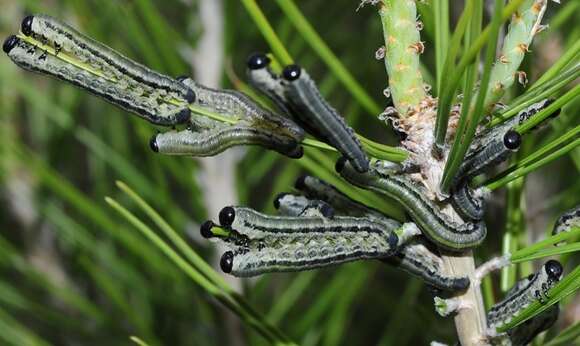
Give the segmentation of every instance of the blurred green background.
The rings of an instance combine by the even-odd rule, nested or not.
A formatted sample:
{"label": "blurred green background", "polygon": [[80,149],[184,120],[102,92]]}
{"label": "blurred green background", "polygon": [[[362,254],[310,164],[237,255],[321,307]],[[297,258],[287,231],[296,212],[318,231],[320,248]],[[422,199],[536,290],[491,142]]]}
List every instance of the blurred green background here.
{"label": "blurred green background", "polygon": [[[70,85],[20,70],[3,54],[0,62],[0,344],[31,345],[126,345],[133,334],[153,345],[230,345],[263,344],[263,340],[220,306],[103,202],[106,195],[127,202],[115,186],[115,180],[124,180],[164,216],[208,262],[216,264],[214,248],[198,235],[199,224],[209,218],[215,219],[219,207],[234,203],[273,213],[272,198],[279,192],[290,191],[295,179],[304,171],[302,165],[257,147],[231,151],[212,159],[161,156],[149,151],[148,140],[158,129]],[[106,0],[0,1],[0,38],[17,32],[25,14],[43,13],[55,16],[139,62],[168,75],[203,75],[202,82],[234,88],[244,81],[246,57],[253,52],[269,49],[239,0]],[[231,280],[257,308],[294,340],[304,345],[426,344],[433,340],[453,343],[455,338],[452,320],[439,318],[434,312],[430,292],[422,283],[401,272],[372,261],[312,272],[265,275],[253,280]],[[387,106],[384,64],[373,57],[383,38],[380,23],[372,7],[355,12],[358,0],[295,1],[307,18],[356,79],[381,107]],[[533,242],[546,233],[559,213],[580,202],[580,154],[578,150],[529,177],[526,186],[523,219],[518,221],[521,242]],[[345,114],[351,127],[377,141],[393,145],[395,137],[375,116],[356,103],[299,34],[274,1],[258,2],[293,57],[309,70],[330,102]],[[547,17],[552,26],[534,45],[524,67],[532,81],[571,43],[579,39],[579,6],[566,5],[566,14],[551,10]],[[477,251],[482,260],[501,251],[501,234],[506,230],[504,195],[500,192],[490,201],[490,233],[484,247]],[[432,35],[428,9],[422,9],[426,50],[423,60],[427,72],[433,67]],[[569,298],[555,331],[578,319],[578,297]],[[333,158],[325,154],[317,164],[331,166]],[[564,258],[569,268],[578,263],[578,258]],[[529,263],[520,268],[522,276],[532,270]],[[550,128],[541,135],[551,136]]]}

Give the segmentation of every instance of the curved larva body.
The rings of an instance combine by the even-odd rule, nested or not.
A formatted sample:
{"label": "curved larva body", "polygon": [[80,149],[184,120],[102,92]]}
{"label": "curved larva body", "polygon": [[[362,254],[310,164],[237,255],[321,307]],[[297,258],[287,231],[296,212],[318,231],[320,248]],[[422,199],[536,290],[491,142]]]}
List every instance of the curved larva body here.
{"label": "curved larva body", "polygon": [[255,127],[261,127],[266,130],[274,132],[278,135],[290,137],[299,143],[304,139],[304,130],[292,121],[276,114],[274,114],[258,105],[244,94],[234,90],[218,90],[201,85],[189,78],[184,78],[180,81],[196,93],[196,97],[195,104],[233,120],[243,120]]}
{"label": "curved larva body", "polygon": [[302,156],[303,150],[300,144],[304,137],[304,133],[302,129],[290,120],[275,115],[260,107],[242,93],[230,90],[218,90],[206,87],[196,83],[191,78],[181,78],[181,82],[195,92],[197,96],[195,104],[232,121],[232,123],[222,122],[201,116],[193,118],[191,122],[195,125],[192,129],[176,132],[169,132],[156,135],[152,140],[151,145],[154,150],[161,153],[177,155],[210,156],[217,154],[233,146],[246,145],[258,145],[275,150],[291,158],[298,158]]}
{"label": "curved larva body", "polygon": [[231,147],[242,145],[258,145],[275,150],[291,158],[298,158],[302,156],[303,152],[298,142],[294,138],[281,135],[275,132],[269,132],[262,128],[240,123],[229,126],[225,125],[196,132],[191,130],[175,131],[157,134],[152,140],[152,146],[154,150],[160,153],[175,155],[189,155],[199,157],[212,156],[222,152]]}
{"label": "curved larva body", "polygon": [[369,168],[369,161],[353,131],[345,122],[341,115],[325,101],[313,81],[303,68],[301,69],[299,77],[294,80],[284,80],[282,84],[284,88],[284,95],[293,115],[300,118],[302,122],[307,123],[316,129],[334,147],[346,157],[353,165],[358,172],[366,172]]}
{"label": "curved larva body", "polygon": [[427,284],[446,291],[454,291],[466,289],[470,283],[469,277],[454,277],[443,275],[443,264],[441,258],[430,250],[425,244],[425,241],[419,238],[408,243],[402,246],[396,255],[384,260],[384,262],[400,268],[420,278]]}
{"label": "curved larva body", "polygon": [[484,198],[475,196],[473,191],[465,181],[459,187],[452,189],[451,202],[455,210],[465,219],[476,221],[481,220],[484,215]]}
{"label": "curved larva body", "polygon": [[[580,227],[580,204],[560,216],[554,225],[553,232],[552,230],[552,235],[556,235],[562,232],[568,232],[574,227]],[[557,244],[560,245],[561,243]]]}
{"label": "curved larva body", "polygon": [[228,265],[221,268],[237,276],[251,276],[269,272],[307,270],[362,259],[384,258],[392,255],[396,250],[398,239],[392,229],[387,229],[384,224],[378,223],[370,219],[337,216],[329,219],[321,217],[268,216],[247,208],[237,207],[228,207],[233,219],[228,220],[226,227],[239,234],[236,239],[225,239],[226,245],[233,248],[222,256],[222,262],[227,259]]}
{"label": "curved larva body", "polygon": [[19,66],[28,70],[50,75],[78,86],[153,123],[160,125],[173,125],[187,122],[191,116],[188,106],[196,97],[190,89],[173,79],[158,73],[125,57],[119,53],[81,34],[69,26],[49,16],[38,15],[25,18],[22,30],[26,36],[18,36],[19,43],[6,53]]}
{"label": "curved larva body", "polygon": [[550,260],[536,273],[528,277],[521,280],[508,293],[504,299],[493,306],[488,313],[487,317],[488,321],[488,326],[493,330],[511,321],[516,315],[533,302],[539,300],[541,303],[547,296],[548,290],[556,284],[562,278],[562,266],[556,261]]}
{"label": "curved larva body", "polygon": [[342,159],[337,164],[337,170],[341,176],[354,185],[386,195],[400,203],[425,235],[439,246],[452,251],[458,251],[478,246],[486,237],[486,228],[484,222],[468,222],[460,224],[451,221],[447,216],[443,214],[433,202],[426,198],[419,187],[403,175],[386,175],[373,170],[363,174],[356,172],[349,163]]}

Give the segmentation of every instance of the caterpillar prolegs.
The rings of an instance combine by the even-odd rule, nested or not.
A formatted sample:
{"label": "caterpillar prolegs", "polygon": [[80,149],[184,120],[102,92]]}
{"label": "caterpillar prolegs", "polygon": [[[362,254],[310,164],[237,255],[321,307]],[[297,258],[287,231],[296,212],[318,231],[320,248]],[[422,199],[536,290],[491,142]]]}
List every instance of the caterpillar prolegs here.
{"label": "caterpillar prolegs", "polygon": [[204,236],[220,238],[230,249],[221,256],[220,265],[223,271],[238,276],[251,276],[269,272],[307,270],[362,259],[384,258],[390,256],[396,251],[399,240],[393,229],[387,229],[385,225],[369,219],[338,216],[327,219],[321,215],[317,216],[269,216],[248,208],[238,207],[225,207],[219,214],[220,225],[216,226],[213,222],[209,221],[203,224],[201,231]]}

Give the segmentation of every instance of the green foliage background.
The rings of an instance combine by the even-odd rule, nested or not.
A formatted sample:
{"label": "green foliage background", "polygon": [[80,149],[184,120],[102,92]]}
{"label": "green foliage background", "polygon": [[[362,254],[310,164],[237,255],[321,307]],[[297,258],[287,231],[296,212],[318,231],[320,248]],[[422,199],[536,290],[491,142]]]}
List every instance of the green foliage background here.
{"label": "green foliage background", "polygon": [[[127,199],[115,186],[115,179],[123,180],[152,205],[208,262],[215,254],[209,244],[198,237],[198,224],[216,215],[207,215],[196,176],[198,161],[187,158],[155,155],[146,144],[156,128],[68,85],[20,70],[4,55],[0,56],[0,343],[20,345],[69,344],[98,345],[129,344],[129,335],[137,335],[151,345],[191,345],[260,344],[265,341],[232,317],[104,202],[105,195],[127,203]],[[243,282],[244,294],[254,306],[300,344],[378,344],[385,345],[426,344],[432,340],[454,342],[453,320],[436,317],[429,290],[416,279],[377,262],[360,262],[314,272],[266,275]],[[84,33],[161,72],[175,76],[192,73],[189,55],[202,32],[196,1],[114,0],[68,0],[34,1],[0,0],[0,38],[16,32],[27,13],[47,13],[70,23]],[[481,260],[501,252],[502,238],[509,229],[522,244],[544,237],[558,214],[580,202],[580,153],[578,149],[529,177],[524,191],[528,202],[511,207],[506,221],[506,200],[500,192],[489,205],[489,237],[477,253]],[[373,57],[382,42],[381,24],[374,10],[366,8],[356,13],[357,0],[295,1],[301,10],[356,79],[381,107],[388,105],[382,93],[386,78],[383,63]],[[316,55],[274,1],[260,1],[260,5],[293,57],[309,70],[333,105],[347,115],[348,123],[369,138],[392,145],[395,134],[376,119],[377,114],[363,110]],[[237,167],[239,203],[272,213],[271,199],[279,192],[288,191],[303,167],[277,154],[258,148],[249,148]],[[226,59],[223,87],[236,87],[234,74],[243,80],[246,56],[255,51],[270,51],[239,0],[224,0]],[[549,13],[545,20],[553,26],[535,42],[524,66],[533,81],[563,49],[580,38],[580,8],[572,1]],[[433,24],[427,9],[422,8],[425,71],[434,71]],[[578,296],[567,299],[559,322],[547,339],[579,317],[569,311],[578,308]],[[559,135],[557,124],[538,135],[534,142]],[[533,269],[529,261],[518,266],[518,275],[525,275]],[[578,258],[562,256],[568,270],[578,264]],[[494,276],[493,292],[500,297],[499,276]],[[569,107],[577,113],[580,103],[578,99]],[[532,140],[527,151],[534,151]]]}

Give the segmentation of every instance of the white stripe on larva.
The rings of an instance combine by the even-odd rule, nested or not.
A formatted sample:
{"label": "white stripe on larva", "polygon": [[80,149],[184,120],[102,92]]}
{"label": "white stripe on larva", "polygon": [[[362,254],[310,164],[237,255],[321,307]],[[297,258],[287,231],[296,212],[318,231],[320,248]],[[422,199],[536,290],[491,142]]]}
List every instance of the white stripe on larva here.
{"label": "white stripe on larva", "polygon": [[[574,227],[580,227],[580,204],[571,209],[566,212],[559,217],[555,223],[553,228],[552,235],[556,235],[562,232],[568,232]],[[555,245],[561,245],[566,242],[561,242]]]}
{"label": "white stripe on larva", "polygon": [[353,131],[345,122],[342,116],[323,98],[314,82],[305,70],[296,65],[289,65],[284,69],[282,74],[283,78],[284,95],[289,108],[294,117],[301,119],[301,123],[307,124],[306,131],[312,130],[314,136],[318,135],[319,138],[327,141],[347,158],[353,165],[358,172],[366,172],[369,168],[369,161]]}
{"label": "white stripe on larva", "polygon": [[260,107],[245,95],[239,92],[231,90],[219,90],[206,87],[195,82],[189,78],[185,77],[178,80],[196,93],[195,105],[204,109],[226,120],[222,122],[200,115],[191,119],[192,126],[184,131],[173,131],[156,135],[151,141],[151,146],[153,150],[161,153],[177,155],[208,156],[217,154],[231,147],[241,145],[258,145],[275,150],[289,157],[298,158],[302,156],[303,150],[300,144],[304,136],[303,130],[290,120],[276,115]]}
{"label": "white stripe on larva", "polygon": [[195,98],[195,94],[183,84],[149,69],[127,58],[108,47],[97,42],[81,34],[69,26],[45,15],[27,16],[22,23],[22,35],[14,38],[15,44],[5,51],[16,64],[25,69],[50,75],[69,82],[93,93],[120,107],[137,114],[153,123],[161,125],[173,125],[187,122],[191,116],[188,106]]}
{"label": "white stripe on larva", "polygon": [[459,213],[461,217],[468,220],[477,221],[482,219],[484,214],[484,198],[481,196],[475,196],[476,192],[472,190],[466,182],[464,182],[457,187],[452,189],[451,202],[455,210]]}
{"label": "white stripe on larva", "polygon": [[395,256],[386,259],[383,262],[396,266],[421,279],[427,284],[435,287],[439,289],[453,291],[465,289],[469,286],[470,282],[469,278],[465,277],[458,277],[448,276],[444,274],[444,269],[442,259],[428,248],[427,243],[425,239],[417,238],[408,243],[403,245]]}
{"label": "white stripe on larva", "polygon": [[509,322],[520,312],[533,302],[536,301],[544,302],[547,297],[548,290],[554,286],[562,277],[563,269],[560,263],[554,260],[550,260],[544,264],[538,272],[527,277],[517,282],[515,286],[507,293],[505,298],[493,306],[487,314],[488,326],[493,330]]}
{"label": "white stripe on larva", "polygon": [[398,238],[394,232],[383,224],[370,219],[339,216],[328,218],[317,216],[268,216],[247,208],[237,207],[225,207],[220,213],[220,221],[221,227],[229,229],[232,235],[221,239],[230,250],[222,255],[221,266],[223,270],[237,276],[252,276],[268,272],[283,271],[298,271],[333,265],[354,260],[383,258],[393,255],[398,245]]}
{"label": "white stripe on larva", "polygon": [[373,169],[366,173],[359,173],[342,157],[336,164],[336,171],[350,183],[365,189],[374,191],[394,199],[401,204],[426,237],[438,245],[448,250],[459,251],[477,246],[485,239],[487,231],[484,222],[467,222],[458,224],[450,220],[448,216],[442,213],[436,205],[426,197],[421,188],[411,181],[405,175],[385,175]]}

